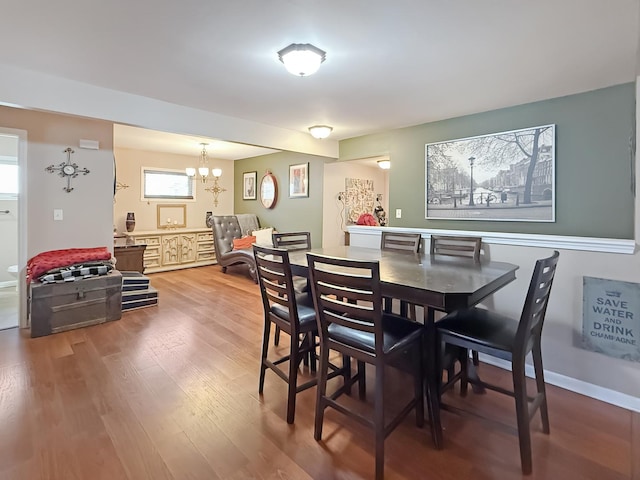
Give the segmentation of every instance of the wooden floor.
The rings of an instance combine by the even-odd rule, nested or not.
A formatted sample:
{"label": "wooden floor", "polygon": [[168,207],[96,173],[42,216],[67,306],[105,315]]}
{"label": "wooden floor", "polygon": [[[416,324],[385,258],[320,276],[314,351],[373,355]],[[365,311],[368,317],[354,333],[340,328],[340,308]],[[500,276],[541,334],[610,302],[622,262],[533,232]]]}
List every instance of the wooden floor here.
{"label": "wooden floor", "polygon": [[[0,332],[0,479],[18,480],[129,479],[369,479],[374,476],[373,442],[368,430],[331,410],[327,413],[322,443],[313,440],[315,388],[299,394],[295,425],[289,426],[285,422],[286,384],[268,371],[263,398],[257,394],[262,314],[258,288],[239,267],[225,275],[215,266],[149,275],[159,294],[159,306],[125,313],[120,321],[35,339],[16,329]],[[446,402],[465,409],[466,413],[443,412],[445,449],[435,450],[427,428],[417,429],[410,415],[386,440],[386,479],[521,479],[514,409],[510,398],[492,392],[460,398],[456,392],[446,394]],[[640,415],[549,386],[551,436],[542,434],[538,417],[532,423],[534,479],[640,479]],[[479,369],[484,378],[508,382],[508,373],[483,364]]]}

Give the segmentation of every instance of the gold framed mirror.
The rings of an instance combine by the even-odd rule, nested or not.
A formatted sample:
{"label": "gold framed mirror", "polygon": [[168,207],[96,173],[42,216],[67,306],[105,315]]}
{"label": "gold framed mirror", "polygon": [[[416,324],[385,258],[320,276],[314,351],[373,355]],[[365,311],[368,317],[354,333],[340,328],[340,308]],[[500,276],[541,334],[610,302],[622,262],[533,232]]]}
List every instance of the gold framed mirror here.
{"label": "gold framed mirror", "polygon": [[168,228],[186,228],[186,204],[157,204],[157,229]]}
{"label": "gold framed mirror", "polygon": [[268,169],[261,181],[259,193],[260,195],[260,200],[265,209],[270,209],[274,207],[277,200],[277,196],[278,192],[276,179]]}

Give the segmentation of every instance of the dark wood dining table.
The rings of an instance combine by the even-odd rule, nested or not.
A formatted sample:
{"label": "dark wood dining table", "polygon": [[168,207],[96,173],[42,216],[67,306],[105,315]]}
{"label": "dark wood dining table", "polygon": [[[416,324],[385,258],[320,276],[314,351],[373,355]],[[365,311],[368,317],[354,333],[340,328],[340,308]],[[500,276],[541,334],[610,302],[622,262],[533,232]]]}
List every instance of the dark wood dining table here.
{"label": "dark wood dining table", "polygon": [[353,246],[338,246],[304,251],[293,251],[289,252],[292,274],[303,276],[308,276],[307,253],[359,260],[379,261],[382,295],[423,306],[426,343],[427,347],[425,352],[427,376],[427,388],[432,431],[436,448],[442,448],[442,432],[440,420],[440,408],[438,391],[441,372],[436,371],[437,337],[435,329],[435,311],[450,312],[459,309],[474,306],[515,279],[518,266],[510,263],[490,261],[483,261],[476,263],[471,259],[438,255],[403,253]]}

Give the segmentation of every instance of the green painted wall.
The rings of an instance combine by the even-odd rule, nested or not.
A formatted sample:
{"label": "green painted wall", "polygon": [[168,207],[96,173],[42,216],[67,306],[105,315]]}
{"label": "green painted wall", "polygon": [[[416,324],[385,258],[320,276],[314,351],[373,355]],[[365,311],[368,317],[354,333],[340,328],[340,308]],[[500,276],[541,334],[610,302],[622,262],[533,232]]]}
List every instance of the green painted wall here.
{"label": "green painted wall", "polygon": [[[595,91],[400,129],[378,134],[340,141],[340,161],[389,153],[392,163],[389,178],[389,205],[391,226],[494,231],[632,239],[634,208],[632,186],[633,173],[631,139],[634,135],[635,97],[635,84],[625,84]],[[556,124],[556,223],[540,223],[481,221],[425,220],[425,144],[547,124]],[[402,208],[402,219],[396,219],[393,213],[398,208]]]}
{"label": "green painted wall", "polygon": [[[279,231],[311,231],[312,246],[320,248],[322,241],[322,228],[323,214],[322,209],[324,164],[326,159],[322,157],[289,152],[281,152],[273,154],[239,160],[234,162],[234,199],[235,213],[256,213],[263,227],[273,226]],[[278,186],[278,196],[274,209],[265,209],[259,201],[259,194],[257,200],[242,200],[243,191],[242,180],[244,172],[257,171],[258,186],[266,170],[270,170],[276,178]],[[289,166],[309,162],[309,197],[289,198]]]}

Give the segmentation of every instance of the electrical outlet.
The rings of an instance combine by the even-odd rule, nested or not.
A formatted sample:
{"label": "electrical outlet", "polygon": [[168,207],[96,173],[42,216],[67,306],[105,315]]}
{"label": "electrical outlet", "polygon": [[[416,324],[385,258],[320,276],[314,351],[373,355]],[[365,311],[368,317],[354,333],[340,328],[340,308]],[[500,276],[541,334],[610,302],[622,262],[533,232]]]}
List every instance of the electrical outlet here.
{"label": "electrical outlet", "polygon": [[63,210],[61,209],[54,209],[53,214],[53,219],[56,221],[62,221],[63,219]]}
{"label": "electrical outlet", "polygon": [[400,218],[402,217],[402,210],[400,209],[396,209],[395,216],[395,217],[399,219]]}

